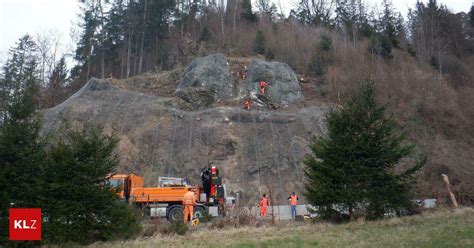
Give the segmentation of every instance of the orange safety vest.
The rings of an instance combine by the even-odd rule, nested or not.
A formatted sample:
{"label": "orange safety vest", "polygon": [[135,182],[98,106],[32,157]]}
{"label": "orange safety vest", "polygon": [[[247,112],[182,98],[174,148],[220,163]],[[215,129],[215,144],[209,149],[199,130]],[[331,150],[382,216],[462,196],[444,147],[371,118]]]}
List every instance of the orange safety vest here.
{"label": "orange safety vest", "polygon": [[292,194],[290,197],[290,204],[294,206],[295,205],[297,205],[298,196],[296,195],[293,196]]}
{"label": "orange safety vest", "polygon": [[249,110],[250,108],[250,102],[251,104],[250,100],[245,100],[244,103],[244,109]]}
{"label": "orange safety vest", "polygon": [[266,82],[262,81],[260,83],[260,93],[263,94],[265,93],[265,88],[268,84]]}
{"label": "orange safety vest", "polygon": [[183,200],[183,204],[186,205],[194,205],[195,203],[195,196],[194,192],[190,191],[189,191],[184,195]]}
{"label": "orange safety vest", "polygon": [[268,199],[264,197],[263,197],[260,202],[260,207],[265,208],[268,206],[269,206]]}

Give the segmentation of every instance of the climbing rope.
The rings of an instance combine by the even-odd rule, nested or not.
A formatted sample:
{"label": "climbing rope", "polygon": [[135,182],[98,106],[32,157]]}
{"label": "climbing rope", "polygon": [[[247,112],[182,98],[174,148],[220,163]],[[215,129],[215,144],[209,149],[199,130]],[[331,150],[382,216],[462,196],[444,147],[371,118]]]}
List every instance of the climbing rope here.
{"label": "climbing rope", "polygon": [[[276,145],[280,146],[281,144],[281,142],[277,139],[275,139],[275,128],[272,122],[270,120],[269,122],[270,130],[272,134],[272,144],[276,144]],[[281,168],[280,164],[277,169],[277,172],[279,183],[281,187],[279,187],[280,191],[280,193],[284,193],[283,190],[283,183],[280,170]],[[275,157],[279,155],[278,154],[273,147],[273,145],[271,147],[271,151],[274,156],[272,156],[272,159],[275,165],[277,165],[279,160],[279,159]]]}
{"label": "climbing rope", "polygon": [[297,178],[301,178],[299,172],[298,168],[295,162],[295,155],[294,148],[292,142],[293,136],[288,123],[286,123],[287,131],[288,131],[288,135],[289,139],[288,138],[290,150],[290,161],[293,165],[295,169],[295,171]]}
{"label": "climbing rope", "polygon": [[[176,123],[177,121],[175,117],[173,115],[172,120],[172,130],[171,147],[171,161],[174,161],[176,165],[175,153],[175,149],[176,133]],[[172,172],[170,172],[171,167],[170,169],[172,163],[168,163],[168,164],[165,171],[166,175],[168,175]]]}
{"label": "climbing rope", "polygon": [[256,161],[256,163],[258,171],[258,185],[259,195],[263,195],[261,193],[261,177],[260,172],[261,174],[260,161],[260,155],[258,150],[259,142],[256,132],[256,121],[253,112],[250,113],[253,124],[253,128],[254,132],[253,133],[254,141],[255,145],[254,146]]}

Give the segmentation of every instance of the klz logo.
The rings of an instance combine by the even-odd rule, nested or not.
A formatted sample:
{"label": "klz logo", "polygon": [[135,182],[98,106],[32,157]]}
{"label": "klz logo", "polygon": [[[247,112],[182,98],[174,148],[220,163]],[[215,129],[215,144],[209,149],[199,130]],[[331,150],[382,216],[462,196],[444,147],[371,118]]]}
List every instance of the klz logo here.
{"label": "klz logo", "polygon": [[9,223],[10,225],[10,240],[41,240],[41,209],[37,208],[25,209],[27,208],[10,208],[10,219]]}

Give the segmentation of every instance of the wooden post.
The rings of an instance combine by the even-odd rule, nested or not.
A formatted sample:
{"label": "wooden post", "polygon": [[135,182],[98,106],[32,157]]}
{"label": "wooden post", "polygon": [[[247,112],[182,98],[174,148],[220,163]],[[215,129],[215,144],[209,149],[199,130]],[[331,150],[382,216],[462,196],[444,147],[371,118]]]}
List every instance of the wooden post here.
{"label": "wooden post", "polygon": [[458,204],[454,195],[451,190],[451,189],[448,176],[446,174],[442,174],[442,176],[447,188],[449,196],[454,208],[458,208]]}
{"label": "wooden post", "polygon": [[240,192],[237,192],[236,195],[234,210],[234,212],[236,215],[236,222],[235,227],[238,228],[240,224],[240,213],[241,215],[240,208]]}
{"label": "wooden post", "polygon": [[275,218],[274,205],[274,201],[272,193],[272,190],[269,185],[267,181],[266,183],[266,187],[267,186],[269,192],[269,196],[270,200],[272,213],[271,216],[271,224],[274,225],[275,223]]}

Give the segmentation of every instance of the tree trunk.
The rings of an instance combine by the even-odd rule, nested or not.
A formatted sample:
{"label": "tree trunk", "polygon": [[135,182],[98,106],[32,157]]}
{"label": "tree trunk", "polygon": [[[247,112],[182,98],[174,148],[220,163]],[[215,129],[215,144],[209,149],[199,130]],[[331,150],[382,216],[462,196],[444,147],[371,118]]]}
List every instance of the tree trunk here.
{"label": "tree trunk", "polygon": [[238,8],[239,0],[235,0],[234,4],[234,8],[233,23],[233,32],[232,37],[235,38],[236,24],[236,20],[237,12]]}
{"label": "tree trunk", "polygon": [[146,22],[147,4],[147,0],[144,0],[144,10],[143,19],[142,26],[143,24],[142,30],[142,34],[140,48],[139,62],[138,69],[138,73],[139,75],[142,71],[143,62],[144,46],[145,34],[146,26]]}
{"label": "tree trunk", "polygon": [[220,0],[219,7],[218,7],[219,9],[221,22],[221,48],[223,48],[225,43],[225,9],[224,0]]}
{"label": "tree trunk", "polygon": [[89,39],[89,53],[88,53],[86,62],[87,64],[87,72],[86,76],[87,80],[88,81],[90,77],[91,64],[90,57],[91,59],[92,47],[92,39],[93,38]]}
{"label": "tree trunk", "polygon": [[131,51],[132,43],[131,38],[133,35],[133,31],[132,29],[129,33],[129,35],[127,45],[127,53],[126,70],[126,78],[128,78],[130,77],[131,65]]}
{"label": "tree trunk", "polygon": [[442,67],[441,52],[441,41],[439,41],[438,44],[438,52],[439,68],[439,75],[441,79],[442,76]]}
{"label": "tree trunk", "polygon": [[[138,73],[138,63],[139,59],[137,59],[137,55],[135,52],[133,60],[134,66],[132,74],[133,75],[131,76],[139,74]],[[138,37],[137,36],[135,43],[136,43],[135,46],[136,49],[139,48],[139,42],[140,38]]]}
{"label": "tree trunk", "polygon": [[444,180],[450,199],[452,204],[454,208],[458,208],[458,204],[456,199],[453,193],[452,193],[450,185],[448,176],[446,174],[442,174],[443,182]]}
{"label": "tree trunk", "polygon": [[104,13],[102,4],[101,0],[98,1],[98,2],[101,15],[101,55],[101,77],[102,79],[105,78],[105,60],[105,51],[104,42],[105,38],[104,27]]}
{"label": "tree trunk", "polygon": [[352,204],[349,204],[349,209],[348,210],[349,214],[349,218],[352,222],[353,218],[353,208]]}

